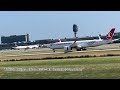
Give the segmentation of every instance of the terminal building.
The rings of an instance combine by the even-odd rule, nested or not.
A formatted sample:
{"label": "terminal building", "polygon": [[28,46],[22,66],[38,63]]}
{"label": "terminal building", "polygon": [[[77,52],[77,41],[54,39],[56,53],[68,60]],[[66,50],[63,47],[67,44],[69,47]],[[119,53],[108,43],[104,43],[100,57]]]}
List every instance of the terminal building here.
{"label": "terminal building", "polygon": [[17,35],[5,36],[1,36],[1,43],[3,44],[7,44],[14,43],[17,42],[15,43],[23,42],[27,42],[25,43],[29,42],[29,34],[25,34],[27,35]]}
{"label": "terminal building", "polygon": [[29,41],[29,34],[25,34],[27,35],[15,35],[5,36],[1,36],[1,39],[0,50],[8,49],[12,49],[10,48],[15,47],[15,43],[18,45],[23,45],[24,43],[28,43]]}

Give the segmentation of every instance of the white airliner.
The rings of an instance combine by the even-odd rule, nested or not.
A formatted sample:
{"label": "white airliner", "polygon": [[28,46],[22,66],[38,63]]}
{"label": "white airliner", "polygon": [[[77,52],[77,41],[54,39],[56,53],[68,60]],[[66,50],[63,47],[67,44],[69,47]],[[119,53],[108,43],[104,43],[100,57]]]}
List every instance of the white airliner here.
{"label": "white airliner", "polygon": [[112,28],[110,32],[106,35],[105,39],[101,39],[99,36],[99,39],[95,40],[89,40],[75,41],[62,42],[60,41],[61,42],[51,43],[49,46],[49,48],[53,49],[54,53],[55,51],[55,49],[64,49],[65,54],[66,53],[72,50],[72,48],[76,48],[77,51],[86,50],[87,47],[93,47],[102,45],[114,42],[112,40],[114,34],[115,28]]}
{"label": "white airliner", "polygon": [[20,46],[12,47],[12,49],[20,50],[21,49],[30,49],[39,48],[39,45],[28,45],[26,46]]}

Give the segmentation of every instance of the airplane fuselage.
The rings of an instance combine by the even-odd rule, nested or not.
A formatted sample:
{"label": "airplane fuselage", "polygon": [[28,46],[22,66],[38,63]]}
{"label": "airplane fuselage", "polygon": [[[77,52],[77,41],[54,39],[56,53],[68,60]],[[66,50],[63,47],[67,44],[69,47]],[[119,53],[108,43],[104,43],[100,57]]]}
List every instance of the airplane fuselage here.
{"label": "airplane fuselage", "polygon": [[40,46],[36,45],[30,45],[26,46],[21,46],[13,47],[13,49],[29,49],[38,48]]}
{"label": "airplane fuselage", "polygon": [[[74,45],[71,47],[74,48],[74,47],[81,48],[92,47],[106,44],[110,43],[112,41],[106,40],[86,40],[82,41],[76,41]],[[50,43],[50,48],[53,49],[62,49],[66,46],[69,46],[73,44],[75,42],[73,41],[70,41],[66,42],[59,42],[51,44]]]}

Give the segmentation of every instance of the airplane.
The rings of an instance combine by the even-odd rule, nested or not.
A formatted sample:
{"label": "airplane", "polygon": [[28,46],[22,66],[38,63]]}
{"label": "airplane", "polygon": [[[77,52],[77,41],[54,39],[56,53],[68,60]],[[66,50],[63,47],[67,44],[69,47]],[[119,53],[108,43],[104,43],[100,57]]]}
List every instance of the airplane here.
{"label": "airplane", "polygon": [[64,49],[64,53],[66,53],[73,50],[71,49],[74,48],[78,51],[85,50],[86,50],[87,47],[93,47],[102,45],[111,43],[114,41],[112,40],[115,30],[115,28],[112,28],[108,34],[106,35],[105,39],[101,39],[99,35],[99,39],[93,40],[89,40],[75,41],[77,40],[73,41],[63,42],[60,41],[55,43],[51,43],[49,46],[50,49],[53,49],[53,52],[55,52],[55,49]]}
{"label": "airplane", "polygon": [[39,45],[28,45],[26,46],[20,46],[12,47],[12,49],[20,50],[21,49],[26,49],[24,50],[29,49],[39,48]]}

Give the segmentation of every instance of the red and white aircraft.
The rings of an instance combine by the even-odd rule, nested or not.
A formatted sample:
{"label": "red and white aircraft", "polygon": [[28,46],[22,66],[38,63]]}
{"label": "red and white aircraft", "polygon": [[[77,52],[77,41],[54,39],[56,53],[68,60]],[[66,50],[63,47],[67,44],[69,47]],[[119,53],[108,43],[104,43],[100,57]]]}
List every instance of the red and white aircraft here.
{"label": "red and white aircraft", "polygon": [[64,49],[64,51],[65,53],[70,51],[73,49],[71,48],[76,48],[77,51],[86,50],[87,47],[93,47],[102,45],[114,42],[112,40],[115,30],[115,28],[112,28],[108,34],[106,35],[105,39],[101,39],[99,36],[99,39],[95,40],[89,40],[75,41],[62,42],[60,41],[61,42],[51,43],[49,46],[49,48],[53,49],[54,53],[55,51],[55,49]]}

